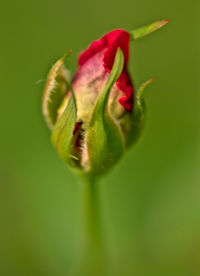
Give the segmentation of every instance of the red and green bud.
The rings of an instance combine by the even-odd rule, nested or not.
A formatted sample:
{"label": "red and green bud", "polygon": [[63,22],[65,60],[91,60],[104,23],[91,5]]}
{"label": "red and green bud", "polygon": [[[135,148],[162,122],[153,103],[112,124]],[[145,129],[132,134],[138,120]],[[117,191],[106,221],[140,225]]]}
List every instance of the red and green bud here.
{"label": "red and green bud", "polygon": [[144,110],[142,94],[144,88],[150,81],[145,83],[136,93],[127,67],[129,60],[129,50],[130,40],[142,37],[156,30],[166,24],[169,21],[160,21],[131,32],[130,33],[123,30],[116,30],[107,34],[97,41],[94,41],[89,48],[81,53],[78,60],[78,68],[71,82],[69,73],[64,64],[64,60],[69,52],[54,65],[49,74],[43,98],[43,114],[48,124],[52,131],[52,141],[60,157],[68,164],[86,174],[99,175],[113,167],[122,156],[127,149],[137,140],[143,126],[144,116]]}

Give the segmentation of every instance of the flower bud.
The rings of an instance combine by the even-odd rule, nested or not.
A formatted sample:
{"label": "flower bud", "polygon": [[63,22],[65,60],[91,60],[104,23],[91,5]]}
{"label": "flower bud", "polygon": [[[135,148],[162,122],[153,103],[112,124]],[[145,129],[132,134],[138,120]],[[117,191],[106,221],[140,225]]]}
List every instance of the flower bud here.
{"label": "flower bud", "polygon": [[[64,59],[69,53],[69,52],[54,65],[50,71],[45,90],[43,101],[43,113],[48,124],[52,130],[52,141],[60,157],[69,165],[87,174],[99,175],[105,172],[115,165],[129,147],[136,141],[143,126],[144,112],[142,93],[144,88],[150,81],[144,84],[134,97],[134,88],[127,67],[129,59],[129,49],[130,39],[136,37],[141,37],[141,28],[138,33],[136,29],[136,31],[129,33],[123,30],[115,30],[105,35],[100,39],[92,43],[89,48],[81,53],[78,60],[78,68],[70,85],[70,80],[68,71],[64,65]],[[161,23],[155,25],[155,22],[152,29],[156,30],[156,26],[161,27]],[[143,30],[143,35],[148,34],[148,31]]]}

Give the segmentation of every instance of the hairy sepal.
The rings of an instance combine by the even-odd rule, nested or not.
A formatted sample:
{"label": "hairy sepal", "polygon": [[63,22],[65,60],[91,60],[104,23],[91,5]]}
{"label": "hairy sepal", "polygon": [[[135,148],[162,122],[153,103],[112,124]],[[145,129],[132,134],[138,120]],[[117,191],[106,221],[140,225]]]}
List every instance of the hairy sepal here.
{"label": "hairy sepal", "polygon": [[43,96],[42,107],[44,117],[49,128],[52,129],[56,122],[58,116],[57,111],[66,95],[67,90],[69,89],[68,84],[70,80],[69,79],[69,71],[65,68],[64,63],[65,58],[71,53],[70,49],[66,54],[55,63],[52,67],[47,78],[47,80]]}
{"label": "hairy sepal", "polygon": [[77,114],[75,98],[73,92],[66,107],[63,113],[60,118],[56,123],[52,132],[51,140],[57,152],[61,158],[65,163],[74,167],[77,160],[76,156],[73,157],[72,152],[73,152],[73,148],[75,136],[73,134],[76,122],[76,114]]}
{"label": "hairy sepal", "polygon": [[89,165],[88,172],[94,175],[98,175],[103,173],[110,169],[120,158],[124,152],[124,138],[118,125],[114,120],[108,110],[108,101],[109,93],[113,84],[114,84],[119,77],[123,69],[124,63],[124,57],[123,53],[120,48],[118,48],[113,66],[104,90],[97,102],[94,109],[88,129],[86,137],[86,144],[88,152],[89,161]]}

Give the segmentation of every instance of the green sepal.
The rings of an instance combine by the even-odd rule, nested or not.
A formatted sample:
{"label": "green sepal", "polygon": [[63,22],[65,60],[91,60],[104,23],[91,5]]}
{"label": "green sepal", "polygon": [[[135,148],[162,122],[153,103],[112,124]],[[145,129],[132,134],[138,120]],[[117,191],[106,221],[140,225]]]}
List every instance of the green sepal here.
{"label": "green sepal", "polygon": [[111,116],[108,111],[108,103],[107,105],[110,90],[112,86],[116,81],[119,77],[123,69],[124,63],[124,57],[123,53],[120,48],[118,48],[112,70],[110,74],[104,90],[100,96],[95,106],[89,126],[86,138],[89,160],[89,173],[96,175],[100,174],[106,171],[114,165],[120,158],[124,152],[124,139],[119,127]]}
{"label": "green sepal", "polygon": [[73,92],[66,107],[63,113],[60,118],[56,123],[53,129],[51,137],[52,142],[57,152],[63,161],[68,164],[73,166],[76,161],[78,158],[77,157],[72,155],[75,136],[73,134],[76,122],[76,114],[77,114],[75,98]]}
{"label": "green sepal", "polygon": [[52,129],[55,124],[57,117],[58,116],[57,111],[63,100],[66,95],[67,90],[69,89],[68,85],[69,81],[69,71],[65,68],[64,63],[65,58],[71,53],[71,49],[53,65],[48,75],[46,85],[43,96],[42,107],[44,117],[50,129]]}
{"label": "green sepal", "polygon": [[161,28],[169,22],[169,20],[165,20],[161,21],[158,21],[148,25],[142,27],[132,31],[130,31],[131,38],[134,39],[138,39],[150,34],[155,31]]}
{"label": "green sepal", "polygon": [[134,105],[133,112],[130,125],[130,130],[127,136],[126,137],[126,144],[127,148],[128,148],[134,144],[138,139],[140,135],[144,125],[145,113],[145,104],[143,96],[144,89],[153,81],[156,79],[154,78],[152,78],[141,85],[137,92],[137,96],[136,94]]}

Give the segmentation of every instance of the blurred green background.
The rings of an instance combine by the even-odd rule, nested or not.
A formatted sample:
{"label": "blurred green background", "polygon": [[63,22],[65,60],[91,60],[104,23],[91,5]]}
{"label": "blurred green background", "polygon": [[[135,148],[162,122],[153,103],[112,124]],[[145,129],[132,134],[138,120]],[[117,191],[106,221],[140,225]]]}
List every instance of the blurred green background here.
{"label": "blurred green background", "polygon": [[147,118],[144,132],[141,139],[116,168],[101,182],[100,191],[104,232],[106,236],[109,265],[109,276],[128,275],[166,275],[189,276],[200,275],[200,209],[199,136],[198,97],[197,77],[200,71],[197,65],[199,57],[197,53],[197,25],[198,12],[197,1],[175,0],[160,1],[154,0],[93,1],[41,0],[30,1],[21,0],[2,2],[1,7],[0,25],[1,30],[0,57],[1,100],[0,137],[0,276],[70,276],[75,257],[75,245],[78,232],[77,226],[78,216],[78,186],[74,177],[61,161],[52,148],[49,138],[50,134],[41,114],[41,100],[45,79],[51,65],[69,49],[74,49],[67,65],[75,72],[78,52],[103,34],[115,28],[130,30],[155,21],[169,18],[171,22],[161,30],[141,40],[136,41],[131,49],[131,60],[130,69],[136,86],[155,76],[158,80],[146,89]]}

